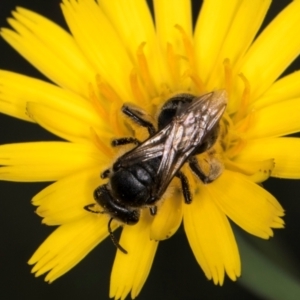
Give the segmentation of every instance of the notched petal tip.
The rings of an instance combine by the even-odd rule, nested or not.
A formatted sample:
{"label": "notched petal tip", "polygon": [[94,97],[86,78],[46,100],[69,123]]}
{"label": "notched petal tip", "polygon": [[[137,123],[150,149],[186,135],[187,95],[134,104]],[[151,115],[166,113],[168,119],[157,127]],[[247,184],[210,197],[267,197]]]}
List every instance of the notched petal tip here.
{"label": "notched petal tip", "polygon": [[[224,283],[225,272],[231,275],[228,277],[236,279],[240,274],[241,267],[239,254],[236,242],[229,222],[224,213],[213,203],[211,193],[208,185],[203,185],[200,194],[195,197],[191,205],[188,206],[184,206],[184,227],[190,244],[194,254],[198,262],[202,268],[206,276],[209,280],[213,280],[214,284],[221,286]],[[208,228],[207,224],[211,224]]]}

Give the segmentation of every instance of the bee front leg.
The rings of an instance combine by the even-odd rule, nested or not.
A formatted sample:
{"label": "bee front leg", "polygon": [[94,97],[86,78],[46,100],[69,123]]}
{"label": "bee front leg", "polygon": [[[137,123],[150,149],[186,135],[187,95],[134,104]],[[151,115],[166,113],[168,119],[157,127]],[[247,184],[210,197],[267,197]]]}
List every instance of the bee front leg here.
{"label": "bee front leg", "polygon": [[138,139],[131,137],[125,137],[123,138],[113,139],[111,145],[114,147],[116,147],[129,144],[133,144],[137,145],[137,146],[141,144],[141,143]]}
{"label": "bee front leg", "polygon": [[109,169],[107,169],[101,173],[100,177],[103,179],[108,178],[111,172]]}
{"label": "bee front leg", "polygon": [[129,103],[122,105],[122,112],[127,116],[134,122],[139,125],[148,129],[149,135],[152,136],[156,133],[156,130],[153,124],[154,122],[153,118],[139,107]]}
{"label": "bee front leg", "polygon": [[151,206],[153,207],[149,207],[150,213],[152,216],[156,215],[157,213],[157,206]]}

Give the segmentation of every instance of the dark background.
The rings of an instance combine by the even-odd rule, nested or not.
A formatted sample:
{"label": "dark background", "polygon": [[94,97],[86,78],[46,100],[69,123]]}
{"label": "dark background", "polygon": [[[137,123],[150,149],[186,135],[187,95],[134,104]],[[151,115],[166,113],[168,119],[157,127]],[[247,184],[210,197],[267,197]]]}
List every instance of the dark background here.
{"label": "dark background", "polygon": [[[0,182],[0,299],[50,299],[108,299],[110,273],[116,250],[109,239],[103,242],[72,270],[52,284],[48,284],[43,281],[43,277],[35,278],[30,272],[31,268],[26,262],[37,248],[51,232],[53,228],[41,225],[41,220],[35,213],[29,199],[47,185],[46,183],[22,183]],[[202,271],[196,262],[190,249],[182,228],[173,238],[160,244],[150,275],[138,299],[234,299],[261,299],[259,296],[226,278],[225,282],[223,287],[218,287],[206,279]],[[300,265],[299,260],[300,247],[299,243],[300,181],[277,180],[272,179],[263,185],[279,200],[286,210],[286,230],[277,230],[273,240],[263,243],[280,243],[285,246],[289,254],[296,257],[295,265]],[[48,140],[58,139],[35,125],[0,114],[0,144],[25,141]],[[59,7],[60,1],[54,0],[49,1],[33,0],[0,0],[0,27],[7,26],[6,19],[17,5],[25,7],[38,12],[65,27],[65,23]],[[36,70],[0,38],[0,68],[14,71],[47,80],[44,76]],[[290,1],[283,1],[275,0],[268,14],[266,23]],[[299,68],[300,64],[298,60],[289,68],[288,72]],[[201,1],[193,1],[198,10],[201,5]]]}

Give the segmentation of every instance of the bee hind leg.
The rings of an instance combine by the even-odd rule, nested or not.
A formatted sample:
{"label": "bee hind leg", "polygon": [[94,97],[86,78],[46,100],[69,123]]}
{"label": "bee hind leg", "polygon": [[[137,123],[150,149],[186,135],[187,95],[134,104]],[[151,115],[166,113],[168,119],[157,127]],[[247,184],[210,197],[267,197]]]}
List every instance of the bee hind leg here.
{"label": "bee hind leg", "polygon": [[177,172],[176,177],[178,177],[180,179],[182,188],[182,191],[184,198],[186,204],[190,204],[192,202],[192,198],[188,181],[187,177],[181,172],[179,172],[181,171]]}
{"label": "bee hind leg", "polygon": [[213,158],[211,158],[206,162],[209,166],[209,170],[207,174],[203,171],[196,158],[197,157],[192,157],[189,161],[189,166],[194,173],[203,183],[207,184],[212,182],[216,179],[222,174],[224,167],[217,159]]}

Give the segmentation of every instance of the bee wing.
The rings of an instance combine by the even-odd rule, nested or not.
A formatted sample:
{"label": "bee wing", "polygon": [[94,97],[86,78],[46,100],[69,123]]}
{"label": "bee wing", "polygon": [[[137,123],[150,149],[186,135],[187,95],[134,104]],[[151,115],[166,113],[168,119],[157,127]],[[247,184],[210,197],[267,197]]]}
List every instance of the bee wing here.
{"label": "bee wing", "polygon": [[157,195],[158,200],[162,196],[172,179],[191,155],[197,146],[201,144],[206,136],[220,119],[225,109],[227,101],[226,91],[222,90],[206,94],[195,99],[190,103],[179,109],[173,121],[161,130],[137,147],[121,156],[117,162],[118,166],[122,167],[126,167],[139,162],[144,162],[157,157],[161,157],[161,161],[157,173],[156,184],[152,186],[152,195]]}
{"label": "bee wing", "polygon": [[126,167],[133,164],[140,162],[144,162],[157,157],[162,156],[165,147],[164,142],[166,139],[170,130],[170,125],[163,129],[158,132],[140,145],[125,154],[119,158],[119,166]]}
{"label": "bee wing", "polygon": [[161,162],[157,174],[157,188],[156,192],[159,199],[162,196],[172,179],[191,155],[197,146],[201,144],[207,135],[213,128],[215,124],[219,121],[225,110],[227,101],[227,96],[225,90],[220,90],[204,95],[196,99],[181,111],[180,110],[175,118],[168,127],[170,127],[164,145]]}

